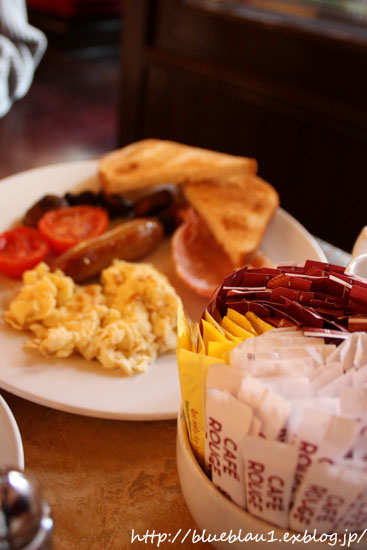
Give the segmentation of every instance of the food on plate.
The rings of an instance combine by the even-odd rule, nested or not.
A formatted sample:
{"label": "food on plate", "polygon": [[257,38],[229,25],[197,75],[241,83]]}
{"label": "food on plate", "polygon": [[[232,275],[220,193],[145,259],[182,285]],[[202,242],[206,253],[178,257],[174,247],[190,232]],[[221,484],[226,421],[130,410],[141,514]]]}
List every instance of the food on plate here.
{"label": "food on plate", "polygon": [[[67,357],[75,352],[87,359],[97,359],[105,368],[119,368],[126,374],[143,372],[158,355],[176,348],[176,320],[180,299],[165,277],[148,264],[129,262],[141,259],[161,242],[164,236],[172,235],[172,257],[178,274],[195,292],[208,297],[228,273],[245,263],[261,265],[269,261],[259,252],[259,245],[279,202],[278,194],[272,186],[257,176],[257,160],[212,151],[168,141],[151,139],[138,142],[106,155],[99,162],[100,189],[71,190],[62,196],[48,195],[36,202],[27,212],[23,220],[34,226],[21,229],[37,234],[46,247],[40,257],[32,257],[32,265],[24,264],[17,274],[23,274],[23,287],[5,314],[5,321],[15,329],[31,331],[33,336],[26,345],[48,356]],[[100,274],[99,283],[81,285]]]}
{"label": "food on plate", "polygon": [[129,261],[139,260],[154,249],[163,239],[164,233],[162,224],[156,219],[137,218],[118,225],[99,236],[81,242],[55,258],[51,265],[54,270],[58,268],[77,282],[82,282],[96,276],[105,268],[109,266],[114,259],[123,259]]}
{"label": "food on plate", "polygon": [[229,273],[233,271],[233,266],[221,247],[216,243],[206,225],[192,208],[186,212],[185,220],[173,234],[171,244],[171,250],[172,260],[177,274],[191,290],[204,297],[209,297],[220,282]]}
{"label": "food on plate", "polygon": [[144,217],[153,215],[160,212],[165,209],[171,206],[176,198],[174,191],[169,187],[161,189],[155,190],[146,193],[135,201],[133,208],[134,214],[137,217]]}
{"label": "food on plate", "polygon": [[57,253],[61,253],[82,241],[102,234],[107,230],[109,223],[109,218],[107,213],[104,209],[87,205],[81,205],[67,208],[54,209],[47,212],[42,216],[38,222],[38,228],[43,235],[48,240],[53,251]]}
{"label": "food on plate", "polygon": [[[227,154],[159,139],[146,139],[105,155],[99,160],[98,171],[101,189],[65,193],[63,197],[46,196],[30,208],[25,218],[34,224],[43,209],[47,210],[38,220],[37,227],[48,240],[54,254],[66,254],[49,265],[61,268],[79,283],[95,275],[115,257],[131,260],[139,258],[154,247],[162,237],[156,226],[150,238],[146,225],[137,238],[143,249],[133,253],[133,241],[128,240],[137,227],[143,227],[145,221],[137,223],[135,219],[156,218],[167,236],[172,236],[172,260],[178,276],[195,292],[209,298],[223,278],[235,269],[250,263],[254,266],[272,265],[259,248],[264,234],[279,203],[278,193],[271,185],[256,175],[257,163],[255,159]],[[109,227],[110,217],[120,217],[121,229],[110,229],[111,233],[101,237]],[[48,210],[52,201],[60,202],[60,208]]]}
{"label": "food on plate", "polygon": [[31,269],[46,257],[50,250],[48,242],[39,231],[33,228],[20,226],[0,234],[0,272],[10,277],[16,278],[21,276],[26,269]]}
{"label": "food on plate", "polygon": [[224,278],[235,269],[248,263],[258,266],[270,263],[258,249],[265,232],[279,204],[278,194],[272,186],[260,178],[252,175],[243,174],[228,176],[219,180],[213,179],[188,183],[183,186],[184,195],[193,209],[186,217],[184,224],[176,230],[172,240],[172,254],[177,273],[188,285],[202,295],[209,297]]}
{"label": "food on plate", "polygon": [[215,175],[219,178],[228,174],[249,172],[255,174],[257,170],[257,163],[255,159],[227,154],[165,140],[153,139],[145,139],[109,153],[102,157],[99,163],[99,177],[103,188],[106,194],[121,193],[128,191],[146,188],[168,183],[173,184],[181,184],[188,181],[201,180]]}
{"label": "food on plate", "polygon": [[164,226],[166,233],[170,234],[174,228],[178,225],[177,219],[177,214],[182,205],[173,186],[164,186],[164,187],[152,189],[145,193],[127,197],[127,194],[113,194],[109,195],[101,191],[96,192],[89,190],[74,193],[68,192],[62,196],[52,195],[46,195],[34,203],[27,211],[22,222],[24,225],[37,227],[38,222],[43,215],[50,210],[72,206],[89,205],[99,207],[107,211],[110,219],[118,218],[122,221],[134,217],[149,217],[156,216]]}
{"label": "food on plate", "polygon": [[99,162],[99,177],[105,193],[118,192],[128,193],[134,189],[145,190],[167,183],[174,183],[186,206],[186,213],[182,214],[184,208],[180,205],[181,223],[172,239],[172,258],[178,276],[193,290],[202,296],[209,297],[225,276],[236,268],[249,263],[256,266],[272,264],[259,249],[264,234],[279,204],[279,196],[274,187],[256,175],[257,164],[254,159],[230,155],[189,146],[169,141],[146,139],[105,155]]}
{"label": "food on plate", "polygon": [[67,357],[76,352],[88,360],[97,360],[107,369],[120,369],[127,375],[144,372],[157,356],[176,348],[176,321],[179,298],[165,276],[158,272],[153,266],[143,263],[130,263],[116,259],[110,267],[102,271],[99,284],[80,286],[59,270],[52,272],[43,261],[35,269],[24,272],[23,285],[18,295],[10,304],[4,316],[6,322],[15,329],[31,331],[34,336],[27,342],[26,347],[36,349],[46,356]]}
{"label": "food on plate", "polygon": [[88,204],[101,207],[106,210],[111,218],[119,217],[122,218],[130,218],[133,214],[133,202],[121,194],[113,194],[107,195],[102,191],[94,192],[89,190],[85,190],[78,193],[66,192],[64,198],[68,202],[70,206],[83,205]]}
{"label": "food on plate", "polygon": [[27,226],[37,227],[38,222],[43,215],[50,210],[55,209],[64,208],[70,205],[65,198],[55,195],[51,194],[47,194],[30,207],[23,218],[23,224]]}
{"label": "food on plate", "polygon": [[251,261],[253,255],[258,249],[268,225],[279,204],[278,194],[271,185],[257,176],[246,174],[227,176],[221,179],[216,178],[186,183],[183,189],[184,194],[188,202],[205,222],[216,243],[223,249],[234,266],[240,266]]}
{"label": "food on plate", "polygon": [[78,192],[68,192],[61,196],[47,194],[33,204],[27,211],[23,218],[22,224],[29,226],[37,227],[38,222],[43,215],[50,210],[70,207],[71,206],[88,205],[97,206],[107,211],[108,214],[111,219],[116,217],[127,218],[133,216],[133,205],[132,201],[120,194],[112,195],[106,195],[103,191],[95,192],[88,190]]}

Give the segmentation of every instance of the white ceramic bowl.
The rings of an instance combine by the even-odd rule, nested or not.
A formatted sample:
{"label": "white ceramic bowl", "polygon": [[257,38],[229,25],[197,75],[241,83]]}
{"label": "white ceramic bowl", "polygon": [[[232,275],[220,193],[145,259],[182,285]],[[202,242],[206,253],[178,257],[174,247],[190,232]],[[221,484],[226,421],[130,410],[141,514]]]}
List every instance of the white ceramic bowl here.
{"label": "white ceramic bowl", "polygon": [[[191,514],[198,527],[197,534],[204,530],[203,537],[216,537],[209,540],[216,549],[230,549],[245,548],[249,550],[259,550],[265,547],[266,541],[274,543],[276,548],[286,549],[297,548],[324,550],[341,546],[339,544],[331,545],[324,542],[315,542],[311,539],[309,543],[284,541],[285,530],[264,522],[246,512],[220,493],[204,473],[200,467],[192,451],[188,437],[184,415],[181,407],[178,417],[177,430],[177,464],[179,477],[183,494]],[[355,545],[351,544],[349,548],[361,549],[363,545]],[[238,539],[231,542],[228,538],[231,534]],[[239,534],[242,539],[248,538],[252,540],[238,540]],[[288,531],[290,539],[294,533]],[[341,543],[344,537],[340,535]],[[316,534],[316,538],[322,534]],[[257,534],[258,540],[254,540]],[[258,539],[262,536],[262,541]],[[222,541],[219,540],[222,535]],[[278,539],[277,543],[274,539]]]}

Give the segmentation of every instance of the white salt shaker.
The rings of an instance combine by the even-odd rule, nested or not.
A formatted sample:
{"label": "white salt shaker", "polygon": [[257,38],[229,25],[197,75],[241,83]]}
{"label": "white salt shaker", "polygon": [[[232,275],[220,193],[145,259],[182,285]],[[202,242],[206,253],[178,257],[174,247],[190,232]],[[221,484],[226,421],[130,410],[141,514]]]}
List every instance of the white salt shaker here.
{"label": "white salt shaker", "polygon": [[36,480],[31,479],[22,472],[12,469],[0,472],[0,550],[52,550],[52,537],[53,523],[50,508],[42,495],[40,487]]}

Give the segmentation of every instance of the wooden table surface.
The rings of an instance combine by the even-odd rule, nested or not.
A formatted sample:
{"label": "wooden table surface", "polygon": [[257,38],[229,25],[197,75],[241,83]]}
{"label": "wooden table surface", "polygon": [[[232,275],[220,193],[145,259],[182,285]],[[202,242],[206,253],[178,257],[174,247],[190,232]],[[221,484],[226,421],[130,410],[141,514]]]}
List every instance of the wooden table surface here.
{"label": "wooden table surface", "polygon": [[[40,482],[44,495],[51,507],[54,520],[53,549],[58,550],[123,550],[129,548],[156,548],[157,538],[145,544],[144,540],[132,542],[132,533],[142,536],[149,532],[173,537],[181,529],[182,536],[190,529],[198,529],[191,516],[181,491],[176,465],[176,422],[172,420],[167,421],[139,422],[99,419],[62,412],[30,402],[4,391],[0,391],[11,409],[18,424],[24,446],[25,464],[25,473],[30,473]],[[188,541],[182,544],[178,536],[175,542],[161,542],[159,549],[189,548],[193,545]],[[211,545],[199,541],[194,546],[197,550]]]}

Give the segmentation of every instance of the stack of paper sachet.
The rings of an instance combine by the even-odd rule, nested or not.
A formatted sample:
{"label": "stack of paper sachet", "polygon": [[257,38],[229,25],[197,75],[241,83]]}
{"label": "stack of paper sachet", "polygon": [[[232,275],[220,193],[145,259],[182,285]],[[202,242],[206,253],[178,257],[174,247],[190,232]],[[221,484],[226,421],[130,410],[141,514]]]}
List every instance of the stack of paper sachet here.
{"label": "stack of paper sachet", "polygon": [[[181,310],[179,317],[179,333],[177,354],[183,405],[189,438],[197,459],[216,487],[235,503],[267,522],[297,531],[313,528],[325,533],[363,530],[366,524],[367,494],[367,335],[364,331],[350,332],[335,315],[328,317],[303,303],[301,318],[308,320],[317,319],[317,326],[298,321],[281,323],[279,311],[285,310],[284,301],[270,303],[276,307],[275,324],[266,299],[256,300],[257,313],[250,307],[249,292],[234,309],[228,298],[228,281],[224,281],[197,325],[191,327]],[[340,293],[339,284],[349,291],[353,284],[332,279],[329,288],[336,289],[338,308],[344,307],[341,317],[351,317],[348,292]],[[309,285],[307,300],[327,302],[327,292],[322,296]],[[329,279],[324,273],[317,273],[317,285],[320,289],[320,278]],[[245,270],[258,281],[259,271]],[[361,320],[367,310],[358,303]],[[258,288],[255,293],[268,292],[268,287]],[[260,317],[261,307],[266,311],[266,320]],[[240,293],[242,288],[237,275],[236,287]],[[267,282],[271,281],[280,273],[272,273]],[[281,290],[276,296],[285,296]],[[297,286],[305,285],[301,279]]]}

